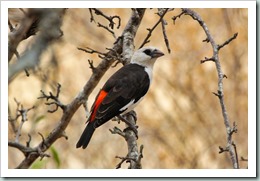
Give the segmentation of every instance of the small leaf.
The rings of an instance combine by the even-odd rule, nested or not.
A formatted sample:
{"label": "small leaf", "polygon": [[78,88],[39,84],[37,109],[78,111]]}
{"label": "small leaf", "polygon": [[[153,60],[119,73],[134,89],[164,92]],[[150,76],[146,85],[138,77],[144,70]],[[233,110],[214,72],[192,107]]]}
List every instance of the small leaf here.
{"label": "small leaf", "polygon": [[40,115],[42,116],[38,116],[35,120],[34,122],[37,123],[41,121],[41,120],[45,118],[45,115]]}
{"label": "small leaf", "polygon": [[41,160],[39,159],[35,161],[30,168],[33,169],[41,169],[45,168],[46,164],[47,161],[45,160]]}
{"label": "small leaf", "polygon": [[56,149],[52,146],[50,149],[51,152],[57,167],[58,169],[60,166],[60,161],[59,154]]}

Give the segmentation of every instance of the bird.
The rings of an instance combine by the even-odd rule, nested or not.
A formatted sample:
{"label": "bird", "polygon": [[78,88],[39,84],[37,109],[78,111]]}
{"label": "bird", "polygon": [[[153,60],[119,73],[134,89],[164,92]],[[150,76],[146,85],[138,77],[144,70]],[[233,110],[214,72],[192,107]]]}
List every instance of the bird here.
{"label": "bird", "polygon": [[164,53],[158,49],[154,47],[148,46],[150,47],[143,47],[134,52],[129,64],[125,65],[113,74],[106,82],[100,90],[95,99],[90,111],[90,115],[87,120],[87,124],[79,140],[76,145],[76,149],[82,147],[83,149],[87,148],[91,138],[96,128],[102,125],[114,117],[124,115],[134,109],[138,103],[142,100],[148,91],[152,81],[152,77],[154,64],[158,58],[164,55]]}

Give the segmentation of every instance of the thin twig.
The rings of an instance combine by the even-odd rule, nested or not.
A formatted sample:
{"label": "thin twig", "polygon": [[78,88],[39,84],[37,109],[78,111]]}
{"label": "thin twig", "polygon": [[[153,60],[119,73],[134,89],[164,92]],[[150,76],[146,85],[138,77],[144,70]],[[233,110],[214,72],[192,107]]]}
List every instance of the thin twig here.
{"label": "thin twig", "polygon": [[95,21],[92,10],[93,9],[89,8],[90,16],[90,22],[93,22],[91,21],[95,22]]}
{"label": "thin twig", "polygon": [[165,10],[160,16],[159,14],[160,17],[158,21],[156,23],[152,28],[147,28],[148,32],[148,33],[142,44],[141,44],[139,48],[141,48],[146,44],[150,42],[149,38],[151,37],[152,33],[154,30],[159,24],[160,23],[162,23],[162,20],[165,14],[167,13],[168,9],[169,8],[165,8]]}
{"label": "thin twig", "polygon": [[121,24],[121,19],[120,17],[116,15],[112,16],[108,16],[106,15],[100,10],[96,8],[92,8],[95,12],[96,15],[99,15],[103,17],[109,21],[109,27],[112,29],[114,29],[114,25],[116,24],[114,21],[114,19],[117,19],[118,20],[118,24],[117,28],[118,30]]}
{"label": "thin twig", "polygon": [[235,33],[233,36],[222,44],[220,45],[218,45],[218,50],[219,50],[230,43],[232,40],[236,39],[236,38],[238,35],[238,33]]}
{"label": "thin twig", "polygon": [[47,105],[55,105],[55,108],[52,110],[48,110],[48,112],[53,113],[57,111],[59,107],[63,110],[67,109],[66,108],[66,107],[67,106],[62,103],[61,102],[59,99],[59,95],[61,90],[61,86],[58,82],[57,87],[56,95],[53,95],[52,92],[49,92],[49,95],[45,94],[46,93],[42,90],[41,89],[42,96],[38,97],[38,99],[46,99],[47,102],[50,99],[55,101],[48,103],[44,103]]}
{"label": "thin twig", "polygon": [[[167,35],[165,25],[166,27],[167,23],[163,18],[161,21],[162,29],[162,31],[164,39],[164,41],[168,51],[168,53],[171,53],[171,51],[168,38]],[[161,16],[164,12],[164,9],[163,8],[159,8],[158,10],[158,14]]]}
{"label": "thin twig", "polygon": [[14,99],[17,105],[16,114],[16,121],[20,116],[21,118],[21,122],[19,126],[16,131],[16,133],[15,142],[19,143],[19,138],[20,138],[23,125],[28,119],[27,118],[27,113],[31,110],[35,108],[35,106],[30,107],[32,108],[25,109],[22,104],[15,99]]}
{"label": "thin twig", "polygon": [[114,38],[116,38],[115,32],[111,30],[106,26],[101,24],[102,23],[98,23],[98,25],[96,26],[104,28],[106,30],[113,35]]}

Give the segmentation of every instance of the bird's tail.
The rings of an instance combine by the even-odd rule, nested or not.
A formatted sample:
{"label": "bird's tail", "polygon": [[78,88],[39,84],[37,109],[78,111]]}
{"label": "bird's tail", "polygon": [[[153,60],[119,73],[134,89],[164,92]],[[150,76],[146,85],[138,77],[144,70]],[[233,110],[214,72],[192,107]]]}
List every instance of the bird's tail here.
{"label": "bird's tail", "polygon": [[84,150],[88,145],[90,140],[95,130],[94,126],[94,122],[89,122],[82,134],[79,140],[76,145],[76,148],[82,147]]}

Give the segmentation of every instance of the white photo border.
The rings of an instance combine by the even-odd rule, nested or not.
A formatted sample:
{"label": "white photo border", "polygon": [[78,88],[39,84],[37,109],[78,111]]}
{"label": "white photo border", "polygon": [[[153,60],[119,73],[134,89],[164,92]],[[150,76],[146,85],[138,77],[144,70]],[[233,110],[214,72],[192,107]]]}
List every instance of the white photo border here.
{"label": "white photo border", "polygon": [[[48,3],[45,1],[1,1],[1,127],[1,177],[256,177],[256,1],[148,1],[139,1],[134,3],[131,1],[48,1]],[[248,130],[248,139],[251,141],[248,141],[248,169],[147,169],[135,170],[121,169],[117,170],[113,169],[21,169],[8,169],[8,122],[6,121],[8,118],[8,63],[6,60],[8,59],[8,36],[8,8],[37,8],[41,7],[56,8],[127,8],[141,8],[149,6],[149,8],[155,7],[158,8],[170,7],[181,8],[183,7],[188,8],[248,8]]]}

